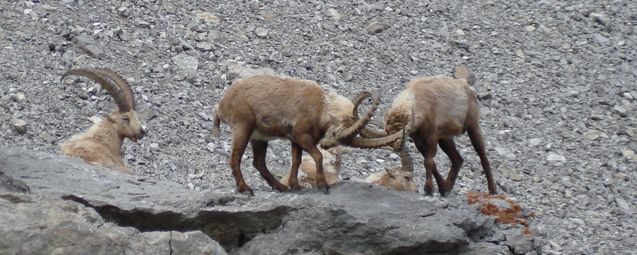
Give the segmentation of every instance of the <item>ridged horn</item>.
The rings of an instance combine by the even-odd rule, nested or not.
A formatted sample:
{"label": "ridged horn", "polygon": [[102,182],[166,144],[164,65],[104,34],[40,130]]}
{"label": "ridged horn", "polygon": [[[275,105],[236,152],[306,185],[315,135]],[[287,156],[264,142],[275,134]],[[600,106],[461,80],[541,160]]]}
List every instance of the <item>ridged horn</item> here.
{"label": "ridged horn", "polygon": [[127,112],[131,110],[131,106],[128,102],[126,98],[125,93],[116,85],[104,77],[99,73],[94,70],[80,68],[78,69],[71,69],[65,72],[61,77],[61,79],[69,75],[77,75],[86,77],[91,79],[99,83],[103,89],[107,90],[116,103],[119,109],[119,112]]}
{"label": "ridged horn", "polygon": [[[412,159],[409,151],[406,147],[407,135],[407,130],[406,125],[404,125],[402,130],[403,134],[399,147],[399,152],[401,164],[401,170],[413,173],[414,168]],[[412,110],[412,116],[411,121],[413,124],[413,112]]]}
{"label": "ridged horn", "polygon": [[132,90],[130,86],[126,80],[120,75],[114,71],[108,68],[95,68],[94,70],[98,73],[111,79],[120,89],[124,95],[126,99],[126,100],[133,110],[135,110],[136,106]]}
{"label": "ridged horn", "polygon": [[397,139],[401,139],[404,135],[404,133],[401,129],[401,131],[395,133],[391,135],[379,138],[368,138],[352,137],[350,145],[351,146],[359,148],[363,148],[368,149],[373,148],[377,148],[388,145],[395,142]]}
{"label": "ridged horn", "polygon": [[[408,123],[402,127],[403,135],[401,142],[400,148],[401,148],[400,154],[401,166],[403,171],[405,171],[413,173],[414,170],[413,161],[409,151],[406,146],[407,137],[408,133],[410,133],[412,129],[415,124],[415,114],[413,108],[411,110],[411,117],[409,123]],[[409,124],[409,129],[408,127]]]}
{"label": "ridged horn", "polygon": [[[372,96],[372,94],[366,91],[359,93],[353,100],[354,106],[352,115],[353,115],[355,121],[359,120],[358,109],[359,106],[362,101],[367,98]],[[362,137],[371,138],[378,138],[383,137],[388,135],[386,132],[382,131],[378,131],[370,129],[365,126],[364,126],[362,130],[361,129],[360,134]]]}
{"label": "ridged horn", "polygon": [[[371,119],[374,112],[377,108],[381,101],[375,96],[372,100],[372,105],[364,114],[363,118],[359,119],[350,127],[348,127],[339,132],[336,137],[338,141],[339,140],[346,139],[356,135]],[[361,93],[366,93],[365,91]]]}

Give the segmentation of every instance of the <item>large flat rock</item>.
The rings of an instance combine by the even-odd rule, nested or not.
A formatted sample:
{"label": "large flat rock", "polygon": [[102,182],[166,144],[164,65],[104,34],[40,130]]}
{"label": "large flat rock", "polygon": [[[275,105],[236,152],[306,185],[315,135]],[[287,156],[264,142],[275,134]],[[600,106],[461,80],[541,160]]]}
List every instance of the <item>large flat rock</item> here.
{"label": "large flat rock", "polygon": [[[258,189],[254,197],[235,193],[232,187],[203,191],[191,190],[177,183],[149,180],[145,177],[125,175],[103,168],[86,165],[78,159],[14,148],[0,148],[0,184],[0,233],[11,237],[0,242],[0,253],[17,253],[26,245],[35,253],[50,253],[56,251],[65,253],[120,254],[134,251],[149,254],[162,254],[160,247],[164,247],[173,254],[185,254],[212,251],[214,255],[224,253],[217,242],[231,254],[478,254],[482,252],[497,252],[499,245],[479,241],[493,234],[493,220],[480,214],[460,197],[453,197],[442,200],[408,192],[397,192],[363,183],[345,182],[332,188],[327,195],[313,190],[297,193],[281,193]],[[68,233],[61,241],[59,233]],[[149,245],[162,242],[163,246]]]}

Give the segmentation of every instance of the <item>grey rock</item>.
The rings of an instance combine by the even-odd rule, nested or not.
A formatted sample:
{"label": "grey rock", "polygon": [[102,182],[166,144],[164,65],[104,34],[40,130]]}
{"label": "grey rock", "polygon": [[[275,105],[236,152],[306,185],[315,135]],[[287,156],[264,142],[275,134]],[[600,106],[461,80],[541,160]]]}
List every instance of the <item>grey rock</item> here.
{"label": "grey rock", "polygon": [[243,63],[239,62],[230,62],[228,66],[227,65],[228,70],[226,73],[226,79],[230,81],[241,78],[250,77],[250,76],[268,74],[272,75],[275,74],[274,70],[267,68],[260,68],[254,69],[247,66]]}
{"label": "grey rock", "polygon": [[631,215],[632,212],[628,203],[623,199],[619,197],[615,197],[615,201],[618,208],[624,213],[628,215]]}
{"label": "grey rock", "polygon": [[13,119],[11,122],[14,130],[18,133],[21,134],[25,134],[27,131],[27,122],[21,119]]}
{"label": "grey rock", "polygon": [[326,11],[326,15],[327,15],[333,20],[337,22],[342,20],[342,16],[336,9],[332,8],[328,8]]}
{"label": "grey rock", "polygon": [[[21,181],[6,175],[2,172],[0,172],[0,191],[4,191],[18,193],[26,193],[30,192],[30,188],[23,182]],[[1,163],[0,166],[2,166]]]}
{"label": "grey rock", "polygon": [[514,159],[516,158],[515,154],[511,152],[507,149],[500,147],[496,147],[495,149],[498,154],[503,157],[509,159]]}
{"label": "grey rock", "polygon": [[590,13],[589,15],[592,19],[595,22],[601,24],[605,26],[610,24],[610,20],[606,15],[599,13]]}
{"label": "grey rock", "polygon": [[178,71],[182,73],[187,76],[196,73],[198,66],[199,63],[197,58],[193,56],[188,55],[184,53],[181,53],[172,58],[174,66],[178,68]]}
{"label": "grey rock", "polygon": [[214,46],[214,44],[207,42],[198,42],[196,48],[203,51],[209,51],[213,50]]}
{"label": "grey rock", "polygon": [[[397,192],[362,183],[345,183],[332,187],[329,195],[313,190],[301,194],[279,193],[258,190],[253,198],[230,192],[199,192],[175,183],[147,180],[138,176],[124,175],[112,170],[87,165],[76,159],[12,148],[0,150],[0,162],[6,171],[6,175],[22,181],[32,188],[31,203],[20,203],[17,210],[0,206],[0,230],[13,237],[0,246],[10,253],[27,245],[32,253],[49,253],[53,252],[103,254],[106,247],[135,253],[144,250],[157,254],[172,249],[190,254],[205,251],[223,252],[218,243],[235,254],[254,254],[266,251],[270,254],[292,253],[296,250],[312,250],[323,252],[379,254],[412,252],[417,253],[439,252],[454,253],[463,252],[470,254],[474,247],[480,250],[490,249],[488,244],[471,246],[466,237],[470,233],[490,233],[493,227],[492,220],[479,214],[460,199],[449,198],[442,207],[411,192]],[[79,245],[65,246],[70,240],[77,241]],[[178,233],[178,229],[188,229],[195,232]],[[31,216],[43,223],[30,221]],[[31,227],[43,224],[45,228]],[[37,237],[25,238],[36,233]],[[163,232],[150,232],[159,229]]]}
{"label": "grey rock", "polygon": [[536,250],[535,246],[535,242],[533,238],[524,234],[520,233],[520,230],[514,230],[509,232],[506,236],[508,245],[513,254],[519,255],[526,254],[530,252],[534,252]]}
{"label": "grey rock", "polygon": [[604,46],[606,45],[611,41],[608,38],[600,34],[595,34],[594,33],[593,38],[597,44],[598,43],[600,46]]}
{"label": "grey rock", "polygon": [[566,161],[566,158],[563,156],[559,154],[553,152],[549,152],[547,156],[546,155],[546,160],[549,161],[554,161],[561,162]]}
{"label": "grey rock", "polygon": [[15,94],[11,95],[11,99],[12,99],[18,102],[24,102],[26,100],[26,96],[24,92],[20,91],[17,91]]}
{"label": "grey rock", "polygon": [[591,140],[596,140],[599,138],[610,138],[606,134],[600,131],[596,130],[589,130],[583,134],[586,139]]}
{"label": "grey rock", "polygon": [[542,141],[540,138],[533,138],[529,140],[528,143],[530,147],[536,147],[540,145]]}
{"label": "grey rock", "polygon": [[613,107],[613,112],[618,114],[622,117],[628,117],[628,110],[623,106],[618,104]]}
{"label": "grey rock", "polygon": [[262,27],[259,27],[254,30],[255,35],[260,38],[264,38],[267,37],[268,33],[268,30]]}
{"label": "grey rock", "polygon": [[81,36],[74,37],[73,40],[78,46],[79,48],[83,50],[87,53],[92,57],[101,59],[105,57],[105,53],[94,39],[90,37],[83,35],[79,35]]}
{"label": "grey rock", "polygon": [[633,149],[623,149],[622,151],[622,155],[627,159],[631,161],[637,161],[637,155]]}
{"label": "grey rock", "polygon": [[389,24],[388,24],[383,21],[373,21],[367,25],[366,30],[368,34],[377,34],[382,32],[390,27]]}

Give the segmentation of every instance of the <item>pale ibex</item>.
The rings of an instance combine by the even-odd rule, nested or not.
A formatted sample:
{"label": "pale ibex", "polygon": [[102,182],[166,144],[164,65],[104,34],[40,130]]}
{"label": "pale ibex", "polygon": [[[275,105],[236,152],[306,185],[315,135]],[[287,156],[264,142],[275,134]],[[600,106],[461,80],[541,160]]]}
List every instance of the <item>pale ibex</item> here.
{"label": "pale ibex", "polygon": [[[472,81],[472,77],[465,66],[457,66],[454,72],[455,78],[441,75],[426,77],[420,77],[413,79],[406,84],[406,89],[395,98],[390,109],[386,111],[384,118],[385,124],[385,132],[365,129],[360,132],[363,137],[381,137],[387,134],[399,130],[413,117],[414,124],[409,130],[409,135],[414,141],[419,151],[425,158],[424,162],[426,173],[424,188],[425,194],[433,194],[432,174],[438,184],[440,193],[444,195],[453,188],[461,166],[463,163],[463,159],[457,150],[453,138],[467,132],[472,144],[480,159],[487,181],[488,190],[490,194],[496,194],[496,188],[489,162],[486,156],[484,142],[478,122],[480,114],[478,100],[467,81]],[[437,170],[434,160],[438,144],[451,160],[451,168],[445,181]]]}
{"label": "pale ibex", "polygon": [[[370,175],[364,180],[367,182],[391,188],[398,191],[410,191],[415,192],[417,191],[417,187],[413,179],[413,174],[414,168],[412,159],[409,151],[405,145],[406,140],[403,136],[398,152],[399,152],[401,165],[400,167],[387,167],[382,171]],[[402,130],[407,131],[407,128]]]}
{"label": "pale ibex", "polygon": [[60,153],[67,155],[80,157],[87,163],[114,169],[132,175],[132,171],[125,165],[121,150],[122,145],[125,138],[129,138],[135,142],[144,136],[145,132],[135,110],[135,103],[131,89],[126,80],[112,70],[105,68],[96,68],[92,69],[73,69],[69,70],[62,75],[62,79],[69,75],[78,75],[90,78],[98,82],[114,99],[119,109],[108,114],[102,119],[89,128],[86,132],[75,135],[60,145]]}
{"label": "pale ibex", "polygon": [[291,140],[292,147],[292,170],[289,180],[289,187],[296,190],[300,189],[297,177],[302,151],[308,152],[316,163],[317,173],[317,187],[328,193],[328,185],[325,179],[323,168],[323,156],[315,145],[325,142],[332,146],[342,144],[365,148],[379,147],[393,142],[402,137],[400,132],[380,138],[368,139],[356,137],[361,128],[369,121],[379,102],[376,97],[373,101],[373,105],[360,120],[354,122],[352,114],[354,106],[350,100],[333,92],[327,93],[315,82],[286,77],[267,75],[259,75],[234,81],[225,94],[215,107],[214,126],[213,133],[218,133],[221,120],[232,128],[232,150],[229,163],[239,192],[248,192],[253,195],[253,191],[245,182],[240,169],[240,162],[248,143],[251,142],[253,153],[253,165],[272,188],[283,192],[289,188],[281,183],[267,169],[265,159],[268,140],[279,138]]}
{"label": "pale ibex", "polygon": [[[323,157],[323,166],[325,178],[328,185],[332,185],[342,181],[340,174],[342,165],[342,157],[347,148],[342,146],[338,146],[325,150],[319,147],[318,148]],[[316,164],[312,158],[307,155],[302,155],[302,161],[299,168],[304,175],[299,176],[298,181],[301,186],[308,187],[313,187],[316,183]],[[293,169],[289,169],[285,176],[281,178],[281,183],[289,187],[289,180],[292,170]]]}

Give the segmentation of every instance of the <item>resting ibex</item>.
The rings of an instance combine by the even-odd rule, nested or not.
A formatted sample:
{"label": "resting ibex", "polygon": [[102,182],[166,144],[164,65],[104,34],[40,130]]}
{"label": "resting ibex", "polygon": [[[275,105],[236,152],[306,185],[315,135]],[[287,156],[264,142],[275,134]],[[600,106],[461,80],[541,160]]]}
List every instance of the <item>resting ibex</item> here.
{"label": "resting ibex", "polygon": [[[365,182],[387,187],[399,191],[418,191],[413,179],[413,163],[408,151],[405,148],[400,151],[401,167],[389,167],[382,171],[372,174],[365,179]],[[329,185],[342,181],[340,174],[343,154],[347,151],[347,147],[338,146],[326,150],[319,148],[323,156],[323,164],[326,180]],[[299,178],[299,182],[304,186],[310,186],[314,185],[316,177],[316,165],[310,156],[303,156],[300,168],[304,175]],[[283,184],[288,185],[291,169],[281,180]],[[402,139],[403,143],[406,139]]]}
{"label": "resting ibex", "polygon": [[[406,84],[406,89],[395,98],[390,109],[384,114],[385,132],[365,129],[360,132],[363,137],[379,137],[398,130],[413,117],[414,119],[409,134],[414,141],[418,149],[425,159],[426,178],[424,188],[425,194],[433,194],[432,174],[438,184],[440,193],[444,195],[452,189],[463,161],[463,159],[457,150],[453,138],[467,131],[472,144],[480,159],[487,181],[488,190],[490,194],[496,194],[496,189],[489,162],[486,156],[484,142],[478,122],[480,114],[478,100],[466,81],[472,79],[465,66],[458,66],[454,72],[454,78],[441,75],[437,76],[415,78]],[[438,144],[451,160],[451,168],[445,181],[437,170],[434,160]]]}
{"label": "resting ibex", "polygon": [[[323,157],[323,166],[325,178],[328,185],[332,185],[341,181],[342,181],[340,174],[342,162],[342,156],[346,148],[341,146],[334,147],[327,150],[322,149],[320,146],[318,148]],[[298,178],[298,181],[301,186],[310,187],[316,185],[316,165],[313,159],[307,155],[303,155],[299,169],[305,174]],[[289,180],[292,170],[293,169],[289,169],[286,175],[281,178],[281,183],[289,187]]]}
{"label": "resting ibex", "polygon": [[122,157],[121,147],[125,138],[129,138],[135,142],[144,136],[145,132],[135,110],[135,103],[132,92],[126,80],[112,70],[104,68],[97,68],[93,69],[73,69],[69,70],[62,75],[62,79],[69,75],[78,75],[88,77],[98,82],[114,99],[119,109],[108,114],[101,120],[88,129],[85,133],[78,134],[61,144],[60,149],[61,153],[67,155],[80,157],[87,163],[115,169],[128,174],[132,174],[131,170],[127,168]]}
{"label": "resting ibex", "polygon": [[327,94],[316,82],[291,78],[268,75],[259,75],[234,81],[228,90],[215,107],[216,110],[213,133],[218,133],[221,120],[232,128],[232,150],[229,163],[239,192],[248,192],[253,195],[253,191],[245,182],[240,169],[240,162],[248,143],[251,142],[253,153],[253,165],[272,188],[282,191],[289,189],[275,178],[266,167],[265,160],[268,140],[282,138],[290,140],[292,145],[292,168],[289,183],[290,188],[300,190],[297,177],[302,151],[308,152],[315,162],[317,170],[317,187],[328,193],[328,185],[325,179],[323,168],[323,156],[315,145],[325,142],[331,146],[342,144],[365,148],[379,147],[393,142],[401,137],[401,133],[385,136],[381,138],[367,139],[356,137],[361,128],[369,121],[379,102],[376,97],[372,106],[359,121],[354,122],[352,114],[354,106],[348,99],[333,92]]}
{"label": "resting ibex", "polygon": [[382,171],[372,174],[366,178],[366,182],[388,187],[398,191],[410,191],[415,192],[417,191],[417,187],[413,179],[413,173],[414,169],[413,165],[413,161],[409,152],[405,145],[406,140],[404,137],[401,141],[399,153],[400,155],[401,167],[394,167],[386,168]]}

